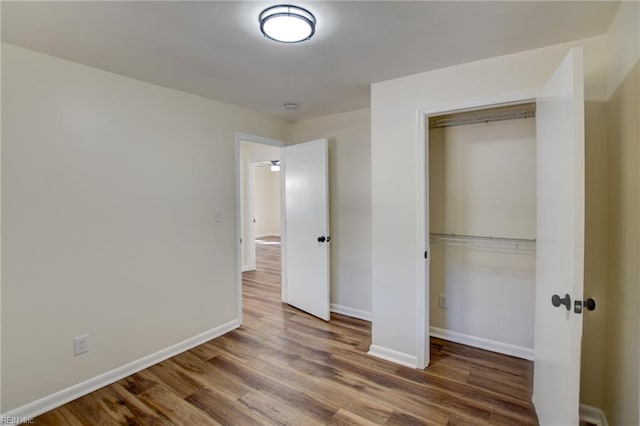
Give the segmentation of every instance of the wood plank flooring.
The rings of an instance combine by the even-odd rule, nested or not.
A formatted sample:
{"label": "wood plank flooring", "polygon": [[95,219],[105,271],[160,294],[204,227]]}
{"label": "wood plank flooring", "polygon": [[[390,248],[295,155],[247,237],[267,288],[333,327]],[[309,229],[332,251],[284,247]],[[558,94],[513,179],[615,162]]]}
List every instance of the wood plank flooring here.
{"label": "wood plank flooring", "polygon": [[257,271],[243,273],[244,318],[243,327],[42,415],[35,420],[38,425],[116,425],[251,425],[274,424],[305,425],[526,425],[538,424],[531,403],[532,363],[514,358],[436,339],[431,342],[431,366],[422,371],[404,367],[365,355],[370,343],[370,323],[340,315],[333,315],[330,322],[326,323],[280,302],[279,246],[273,237],[257,244]]}

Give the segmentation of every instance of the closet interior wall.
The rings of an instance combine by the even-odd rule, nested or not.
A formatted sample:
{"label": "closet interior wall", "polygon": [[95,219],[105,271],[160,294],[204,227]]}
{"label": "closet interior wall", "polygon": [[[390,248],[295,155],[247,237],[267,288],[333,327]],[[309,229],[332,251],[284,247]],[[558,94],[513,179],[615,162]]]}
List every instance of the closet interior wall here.
{"label": "closet interior wall", "polygon": [[471,121],[469,117],[450,115],[431,118],[428,140],[429,227],[431,235],[430,284],[430,335],[531,359],[533,352],[534,324],[536,205],[536,155],[534,105],[527,105],[531,113],[498,120],[476,118],[492,111],[484,110]]}

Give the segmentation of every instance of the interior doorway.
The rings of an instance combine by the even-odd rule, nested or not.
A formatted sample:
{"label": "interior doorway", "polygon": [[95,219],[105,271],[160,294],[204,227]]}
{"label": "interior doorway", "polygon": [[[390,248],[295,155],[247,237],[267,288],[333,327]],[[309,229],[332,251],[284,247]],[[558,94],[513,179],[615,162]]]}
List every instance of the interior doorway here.
{"label": "interior doorway", "polygon": [[[579,404],[584,272],[585,159],[584,134],[584,77],[582,48],[575,48],[570,50],[544,85],[535,95],[536,195],[535,282],[534,315],[534,359],[533,396],[540,424],[578,424]],[[429,318],[430,260],[427,256],[430,251],[428,136],[428,118],[454,112],[461,112],[485,107],[476,101],[468,104],[442,108],[419,109],[417,149],[418,155],[418,234],[425,236],[419,240],[419,255],[424,254],[426,262],[418,268],[418,307],[417,366],[424,369],[429,363]],[[486,99],[485,105],[511,105],[535,100],[506,96],[502,99]],[[495,309],[502,309],[501,303],[493,303]]]}
{"label": "interior doorway", "polygon": [[248,237],[249,248],[255,260],[254,270],[262,273],[275,274],[280,278],[281,260],[280,252],[281,240],[281,226],[283,212],[281,206],[281,180],[280,157],[253,163],[250,173],[249,192],[249,198],[250,202],[248,210],[252,211],[252,219],[248,224],[253,228]]}
{"label": "interior doorway", "polygon": [[524,103],[490,107],[429,117],[427,138],[429,243],[431,251],[429,264],[430,336],[533,361],[534,329],[534,306],[536,275],[536,143],[535,102]]}
{"label": "interior doorway", "polygon": [[236,192],[237,278],[239,318],[242,319],[242,270],[254,269],[255,255],[255,241],[254,212],[248,212],[246,206],[251,203],[248,192],[249,173],[256,170],[254,165],[267,162],[275,166],[277,162],[276,157],[280,154],[280,185],[281,287],[281,301],[313,315],[326,321],[330,320],[329,244],[331,239],[329,231],[328,154],[328,139],[320,139],[287,146],[281,141],[237,133],[235,138]]}
{"label": "interior doorway", "polygon": [[[425,285],[418,285],[416,297],[418,301],[417,308],[418,317],[417,332],[417,368],[426,368],[430,362],[430,356],[431,318],[433,309],[448,309],[448,299],[446,293],[442,294],[440,289],[436,288],[432,289],[430,281],[433,249],[439,242],[432,240],[432,232],[446,234],[448,231],[440,232],[431,230],[431,203],[439,203],[444,200],[433,200],[430,193],[431,177],[430,160],[430,127],[435,127],[436,119],[441,123],[453,124],[467,121],[467,119],[482,121],[479,117],[483,110],[495,109],[499,112],[501,107],[507,110],[520,105],[535,105],[535,101],[530,98],[508,98],[500,99],[496,98],[482,102],[473,102],[419,110],[420,119],[419,121],[417,153],[419,160],[419,166],[418,192],[421,196],[418,205],[418,215],[420,219],[417,224],[418,233],[424,237],[419,248],[420,254],[424,256],[425,262],[418,270],[418,282]],[[433,212],[441,216],[434,218],[436,222],[442,222],[442,215],[448,212]],[[436,292],[436,300],[432,300],[432,292]],[[465,340],[465,344],[471,343]],[[435,304],[436,308],[431,307]]]}
{"label": "interior doorway", "polygon": [[[249,182],[253,181],[254,168],[257,164],[274,161],[280,161],[279,166],[283,168],[284,160],[280,156],[285,145],[284,141],[236,132],[234,144],[236,192],[236,253],[237,263],[236,267],[237,273],[236,281],[238,304],[238,318],[242,319],[242,277],[243,271],[256,270],[256,256],[255,233],[253,221],[253,212],[247,208],[253,204],[249,189]],[[278,263],[280,267],[279,279],[281,300],[286,302],[286,271],[284,267],[286,251],[286,230],[284,226],[284,219],[280,213],[280,233],[281,241]],[[284,177],[279,173],[280,194],[282,194],[284,186]],[[284,197],[280,197],[280,212],[284,211]]]}
{"label": "interior doorway", "polygon": [[[241,154],[246,157],[245,174],[246,180],[243,186],[245,194],[241,197],[242,221],[243,255],[242,272],[255,270],[257,266],[256,259],[256,250],[261,238],[277,238],[280,242],[283,218],[282,199],[282,174],[280,170],[280,149],[273,147],[265,147],[244,141],[241,145]],[[257,151],[261,154],[265,154],[271,151],[269,155],[262,157],[253,157]]]}

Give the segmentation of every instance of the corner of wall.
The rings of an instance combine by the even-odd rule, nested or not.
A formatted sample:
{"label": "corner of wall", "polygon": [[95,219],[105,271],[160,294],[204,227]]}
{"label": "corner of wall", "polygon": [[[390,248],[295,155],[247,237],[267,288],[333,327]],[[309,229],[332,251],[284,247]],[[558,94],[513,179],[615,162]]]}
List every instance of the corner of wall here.
{"label": "corner of wall", "polygon": [[417,356],[404,353],[388,348],[377,345],[372,344],[367,354],[388,361],[414,369],[417,368]]}
{"label": "corner of wall", "polygon": [[605,413],[601,409],[584,404],[580,404],[579,409],[579,417],[580,421],[593,425],[598,426],[608,426],[608,422]]}
{"label": "corner of wall", "polygon": [[610,98],[624,79],[632,69],[640,56],[640,2],[634,1],[622,1],[620,4],[612,21],[607,35],[608,43],[607,49],[609,54],[608,63],[606,91],[606,99]]}
{"label": "corner of wall", "polygon": [[240,318],[204,332],[200,334],[121,366],[45,397],[16,408],[4,413],[0,413],[0,419],[30,419],[56,408],[103,387],[109,385],[149,367],[229,332],[241,326]]}

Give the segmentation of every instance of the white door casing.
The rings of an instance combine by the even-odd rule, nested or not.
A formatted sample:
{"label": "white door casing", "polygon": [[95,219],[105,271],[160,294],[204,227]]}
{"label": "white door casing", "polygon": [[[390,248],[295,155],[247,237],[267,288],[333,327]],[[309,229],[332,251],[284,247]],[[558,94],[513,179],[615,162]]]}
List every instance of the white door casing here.
{"label": "white door casing", "polygon": [[256,271],[256,245],[255,240],[256,236],[255,227],[255,169],[258,164],[272,161],[273,160],[280,160],[280,153],[275,155],[247,159],[246,166],[247,181],[245,186],[247,190],[246,203],[244,207],[245,215],[245,223],[242,225],[246,227],[245,235],[247,240],[242,243],[247,245],[246,254],[246,265],[243,265],[243,271]]}
{"label": "white door casing", "polygon": [[[327,138],[284,147],[284,155],[286,247],[285,261],[286,269],[286,302],[295,307],[327,321],[330,317],[329,284],[329,242],[325,240],[329,237],[328,182],[328,143]],[[317,241],[324,236],[325,242]]]}
{"label": "white door casing", "polygon": [[[534,386],[533,399],[541,425],[578,425],[582,315],[574,312],[574,301],[583,301],[584,229],[584,92],[582,48],[574,48],[567,55],[547,83],[537,100],[536,124],[537,138],[537,224],[534,371]],[[554,293],[563,299],[566,293],[572,298],[568,310],[563,304],[556,308],[551,304]]]}
{"label": "white door casing", "polygon": [[[247,177],[241,177],[242,162],[241,147],[243,142],[250,142],[280,148],[281,153],[285,145],[284,141],[267,138],[261,136],[235,132],[234,137],[235,178],[236,198],[236,254],[237,258],[236,265],[237,275],[236,279],[237,297],[237,317],[241,323],[243,317],[242,288],[242,248],[244,243],[242,240],[242,228],[247,225],[241,223],[242,211],[243,206],[241,200],[243,191],[241,188],[241,182]],[[282,272],[282,279],[283,301],[284,296],[286,277],[286,272],[283,267]],[[283,241],[285,236],[284,215],[282,215],[281,230]],[[286,253],[286,246],[283,242],[281,245],[281,252]],[[281,201],[281,211],[284,211],[284,199],[282,196]],[[283,194],[284,183],[281,177],[281,194]]]}

